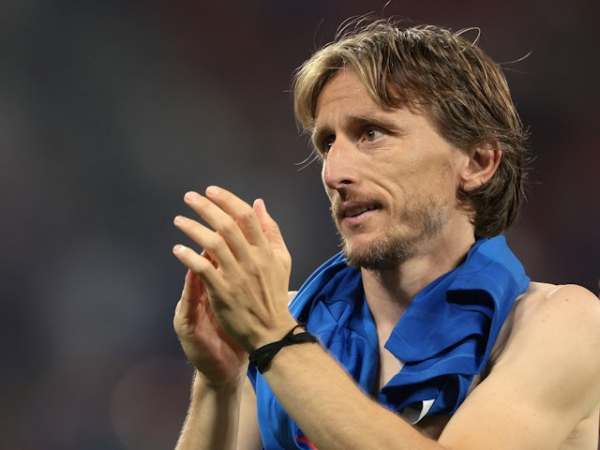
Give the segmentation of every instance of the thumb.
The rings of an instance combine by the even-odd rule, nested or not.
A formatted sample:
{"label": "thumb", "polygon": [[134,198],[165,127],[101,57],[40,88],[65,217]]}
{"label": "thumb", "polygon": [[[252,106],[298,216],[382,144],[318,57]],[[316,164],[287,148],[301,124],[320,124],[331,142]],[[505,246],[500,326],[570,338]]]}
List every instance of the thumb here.
{"label": "thumb", "polygon": [[256,199],[253,204],[253,208],[257,216],[262,229],[269,243],[278,247],[286,248],[285,244],[278,225],[268,212],[265,203],[263,199]]}

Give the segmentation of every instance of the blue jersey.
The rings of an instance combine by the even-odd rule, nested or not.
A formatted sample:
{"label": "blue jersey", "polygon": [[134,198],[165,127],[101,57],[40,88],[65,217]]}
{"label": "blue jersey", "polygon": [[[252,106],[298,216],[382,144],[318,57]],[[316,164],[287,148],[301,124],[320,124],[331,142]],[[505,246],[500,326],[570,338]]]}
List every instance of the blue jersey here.
{"label": "blue jersey", "polygon": [[[486,366],[498,334],[517,297],[528,289],[529,280],[520,262],[508,247],[503,235],[488,239],[480,239],[473,246],[462,264],[435,280],[418,293],[395,326],[384,347],[402,363],[402,368],[382,389],[378,390],[379,370],[379,352],[377,330],[365,297],[360,270],[348,266],[342,253],[335,255],[316,270],[301,287],[290,305],[291,314],[317,337],[322,345],[348,372],[364,392],[388,408],[402,415],[414,413],[413,423],[428,415],[454,413],[466,397],[473,378]],[[310,449],[314,447],[283,408],[264,379],[251,365],[248,374],[256,393],[258,422],[264,450]]]}

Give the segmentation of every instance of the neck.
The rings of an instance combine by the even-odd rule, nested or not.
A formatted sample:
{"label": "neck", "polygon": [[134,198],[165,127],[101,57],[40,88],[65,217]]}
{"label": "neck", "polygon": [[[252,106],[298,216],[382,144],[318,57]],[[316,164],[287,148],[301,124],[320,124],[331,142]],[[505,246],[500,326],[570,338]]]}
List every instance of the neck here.
{"label": "neck", "polygon": [[448,227],[432,240],[420,246],[419,251],[415,256],[401,263],[397,266],[384,271],[373,271],[361,268],[363,285],[368,303],[378,328],[382,328],[391,330],[417,293],[440,276],[456,268],[462,261],[475,241],[473,230],[471,225],[460,224],[453,230]]}

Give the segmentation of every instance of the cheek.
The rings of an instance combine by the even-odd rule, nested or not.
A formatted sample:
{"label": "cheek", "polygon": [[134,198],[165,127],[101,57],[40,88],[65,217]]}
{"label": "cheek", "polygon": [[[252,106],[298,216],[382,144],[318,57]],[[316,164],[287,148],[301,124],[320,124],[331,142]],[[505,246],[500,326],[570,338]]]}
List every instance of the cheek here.
{"label": "cheek", "polygon": [[438,158],[426,158],[419,161],[413,161],[414,164],[408,164],[400,170],[396,170],[386,175],[386,179],[390,180],[396,197],[400,196],[404,198],[404,202],[412,204],[430,201],[436,198],[446,203],[455,197],[457,183],[455,174],[452,165],[446,160],[441,160]]}
{"label": "cheek", "polygon": [[456,200],[458,183],[455,172],[450,164],[444,164],[437,167],[437,170],[431,174],[431,178],[429,184],[429,189],[430,199],[438,199],[434,201],[440,205],[444,204],[449,206],[454,204]]}
{"label": "cheek", "polygon": [[459,178],[457,170],[453,161],[451,160],[445,159],[441,161],[439,166],[438,175],[440,182],[445,187],[447,192],[454,194],[458,186]]}

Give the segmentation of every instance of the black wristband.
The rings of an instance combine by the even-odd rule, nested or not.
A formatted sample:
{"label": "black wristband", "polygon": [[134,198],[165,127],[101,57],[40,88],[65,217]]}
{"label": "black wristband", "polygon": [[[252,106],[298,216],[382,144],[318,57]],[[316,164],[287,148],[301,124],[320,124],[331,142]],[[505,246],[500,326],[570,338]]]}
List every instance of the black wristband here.
{"label": "black wristband", "polygon": [[296,334],[292,334],[296,329],[304,326],[301,324],[297,324],[280,340],[263,346],[250,353],[249,357],[249,361],[256,366],[260,373],[263,373],[270,368],[270,365],[273,358],[281,348],[294,344],[310,342],[318,342],[314,336],[307,332],[303,332]]}

